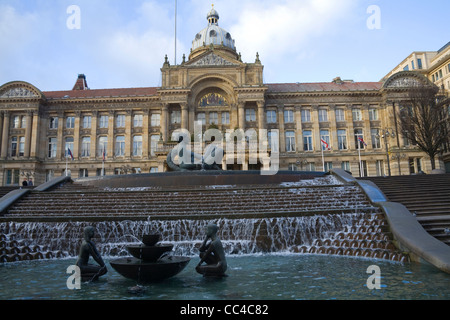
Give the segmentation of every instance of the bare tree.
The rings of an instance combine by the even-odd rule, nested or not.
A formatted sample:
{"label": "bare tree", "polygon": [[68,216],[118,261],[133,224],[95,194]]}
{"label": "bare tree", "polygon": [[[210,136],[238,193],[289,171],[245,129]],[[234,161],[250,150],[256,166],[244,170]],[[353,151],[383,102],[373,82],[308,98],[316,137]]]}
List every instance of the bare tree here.
{"label": "bare tree", "polygon": [[416,87],[409,92],[409,105],[404,106],[400,111],[399,123],[399,127],[403,136],[429,156],[432,169],[436,168],[435,160],[437,155],[441,153],[443,146],[450,140],[446,127],[443,104],[437,98],[437,88],[422,85]]}

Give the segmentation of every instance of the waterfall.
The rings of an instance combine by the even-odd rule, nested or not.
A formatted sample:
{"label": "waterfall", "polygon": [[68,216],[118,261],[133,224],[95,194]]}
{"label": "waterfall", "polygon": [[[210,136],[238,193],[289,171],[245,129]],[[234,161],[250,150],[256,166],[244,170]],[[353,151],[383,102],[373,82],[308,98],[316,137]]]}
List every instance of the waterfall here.
{"label": "waterfall", "polygon": [[25,245],[38,245],[51,251],[62,250],[70,257],[77,256],[83,235],[83,231],[86,226],[91,225],[95,227],[96,233],[93,240],[104,257],[113,257],[129,255],[126,249],[126,245],[139,243],[144,233],[161,233],[161,242],[174,243],[174,255],[196,256],[200,245],[204,238],[206,226],[211,223],[216,223],[219,227],[218,237],[222,242],[227,254],[252,254],[264,252],[298,252],[300,247],[309,247],[317,240],[335,239],[337,234],[348,230],[364,221],[376,219],[376,214],[360,213],[350,214],[342,214],[273,218],[237,219],[193,220],[189,219],[174,220],[120,221],[110,221],[90,223],[86,222],[10,222],[0,223],[0,233],[5,235],[8,240],[19,241]]}

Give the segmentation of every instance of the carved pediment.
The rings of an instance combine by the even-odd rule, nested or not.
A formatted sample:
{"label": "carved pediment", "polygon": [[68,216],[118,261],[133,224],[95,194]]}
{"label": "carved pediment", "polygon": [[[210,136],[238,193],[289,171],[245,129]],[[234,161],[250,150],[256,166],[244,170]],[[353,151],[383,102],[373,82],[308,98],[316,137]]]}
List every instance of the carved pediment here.
{"label": "carved pediment", "polygon": [[230,61],[222,57],[211,52],[211,53],[208,54],[196,60],[191,63],[188,63],[189,66],[196,66],[194,67],[203,66],[238,66],[238,64]]}
{"label": "carved pediment", "polygon": [[39,89],[30,84],[26,82],[20,81],[14,81],[16,82],[11,82],[4,85],[0,87],[0,99],[13,99],[34,98],[39,98],[43,97],[43,96]]}
{"label": "carved pediment", "polygon": [[433,84],[424,76],[416,72],[410,71],[402,71],[404,72],[399,72],[390,77],[384,84],[384,88],[397,89],[403,88],[407,88],[423,86],[433,86]]}
{"label": "carved pediment", "polygon": [[18,88],[12,88],[0,94],[0,98],[24,98],[39,97],[37,94],[31,91],[26,88],[20,87],[16,87]]}

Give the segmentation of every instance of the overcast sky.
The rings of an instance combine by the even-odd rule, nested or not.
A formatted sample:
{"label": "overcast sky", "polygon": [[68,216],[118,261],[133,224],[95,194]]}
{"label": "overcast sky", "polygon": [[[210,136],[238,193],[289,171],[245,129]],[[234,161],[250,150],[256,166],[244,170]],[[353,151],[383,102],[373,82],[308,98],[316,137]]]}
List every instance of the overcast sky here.
{"label": "overcast sky", "polygon": [[[219,26],[230,32],[244,62],[254,62],[257,51],[264,66],[264,83],[327,82],[338,76],[356,81],[378,81],[413,51],[436,51],[450,41],[448,20],[450,1],[446,0],[275,0],[177,0],[177,63],[181,63],[183,53],[188,57],[195,34],[207,26],[206,16],[213,3],[220,16]],[[161,85],[160,69],[167,54],[172,65],[175,61],[175,0],[0,0],[0,85],[13,80],[27,81],[44,91],[71,90],[79,73],[85,74],[90,89],[141,87],[156,87]]]}

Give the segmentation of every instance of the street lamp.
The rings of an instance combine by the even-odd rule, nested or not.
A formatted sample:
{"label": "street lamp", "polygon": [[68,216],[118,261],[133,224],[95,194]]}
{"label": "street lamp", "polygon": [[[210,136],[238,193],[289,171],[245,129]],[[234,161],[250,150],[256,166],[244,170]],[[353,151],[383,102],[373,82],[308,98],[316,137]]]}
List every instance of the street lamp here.
{"label": "street lamp", "polygon": [[392,134],[390,131],[389,133],[389,129],[385,129],[383,133],[382,131],[381,137],[379,133],[377,136],[379,139],[380,137],[384,139],[386,154],[387,163],[388,169],[388,175],[391,176],[390,160],[388,147],[388,143],[387,138],[391,137],[394,138],[395,138],[395,134],[392,130]]}

